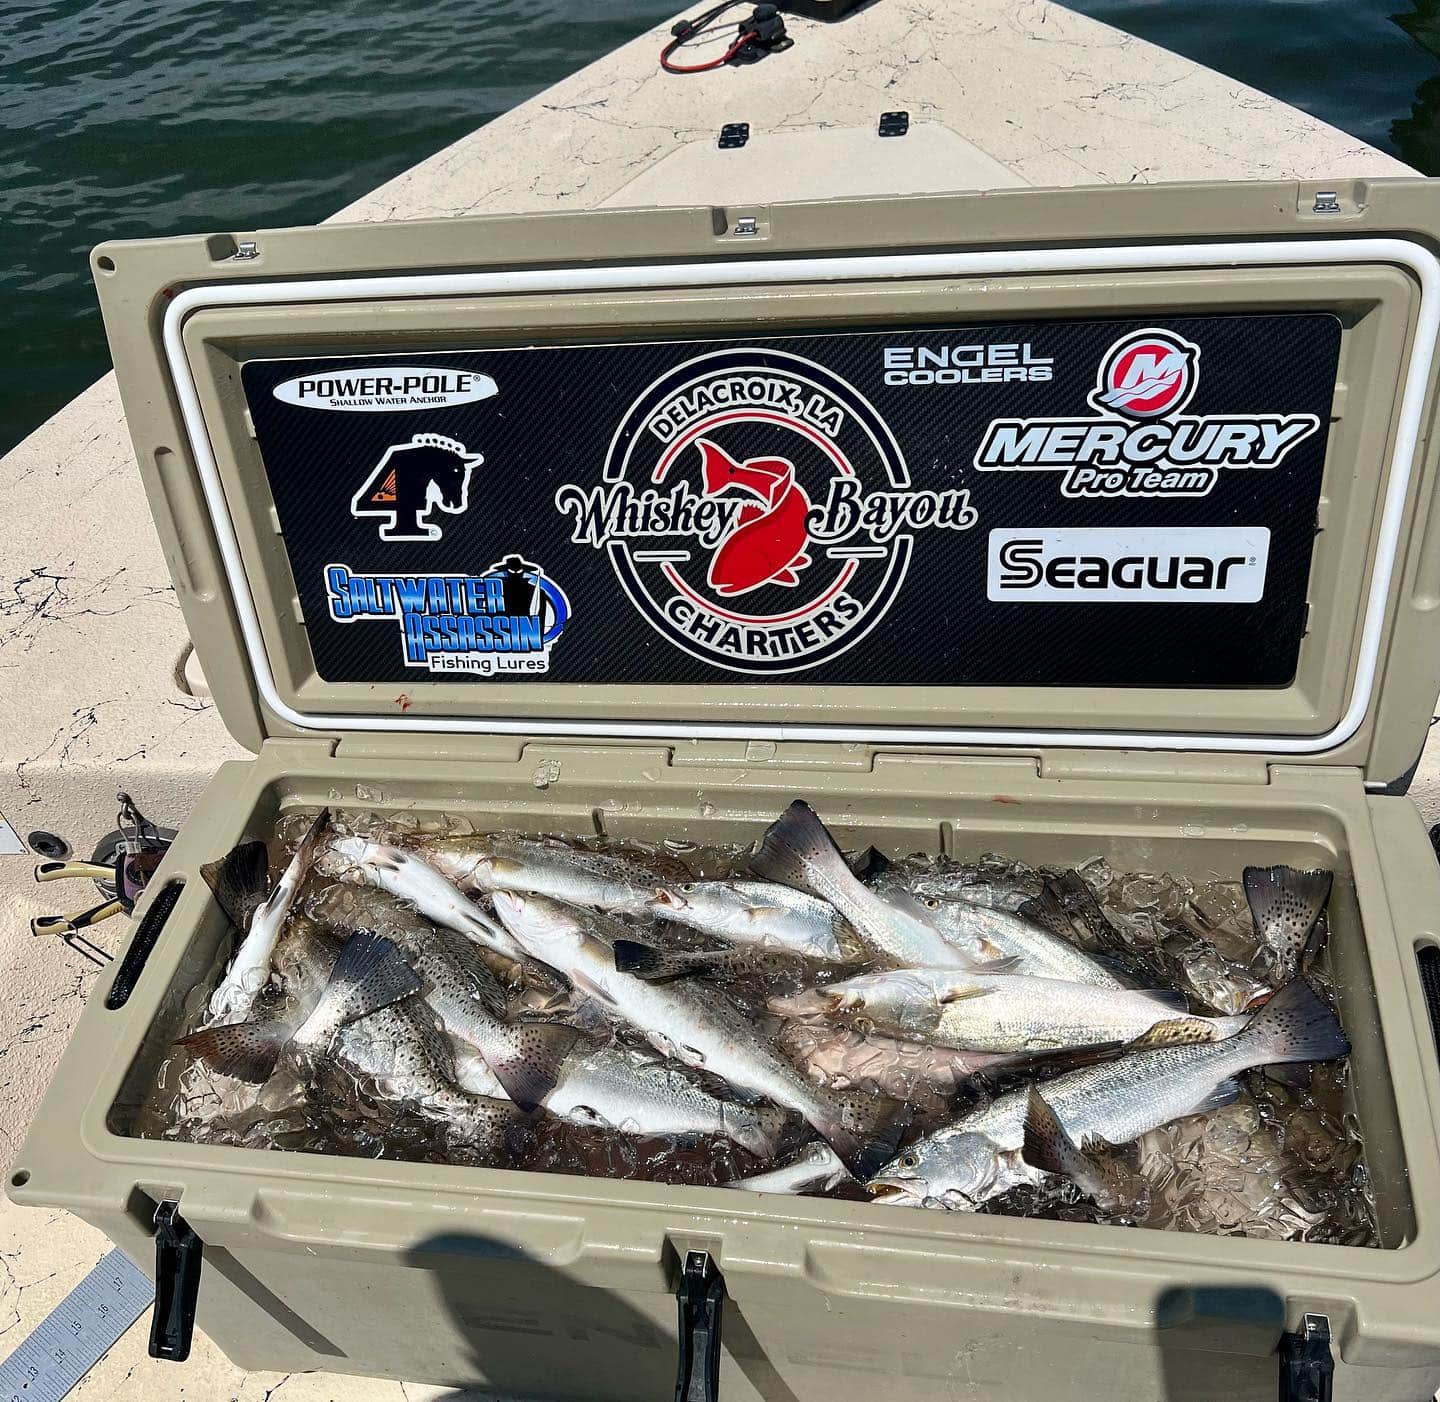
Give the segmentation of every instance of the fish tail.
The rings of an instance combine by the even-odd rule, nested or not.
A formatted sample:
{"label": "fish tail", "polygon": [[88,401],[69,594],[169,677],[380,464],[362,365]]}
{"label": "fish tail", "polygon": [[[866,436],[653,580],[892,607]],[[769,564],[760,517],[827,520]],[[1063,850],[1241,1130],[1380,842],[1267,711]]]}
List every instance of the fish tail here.
{"label": "fish tail", "polygon": [[577,1028],[562,1023],[529,1021],[512,1024],[505,1049],[485,1056],[490,1068],[510,1099],[524,1111],[532,1111],[542,1104],[555,1088],[565,1061],[582,1035]]}
{"label": "fish tail", "polygon": [[617,939],[612,947],[617,971],[632,974],[648,982],[663,982],[686,976],[707,976],[721,971],[737,963],[735,949],[671,953],[637,941]]}
{"label": "fish tail", "polygon": [[1073,925],[1078,926],[1093,944],[1101,948],[1122,951],[1128,947],[1107,916],[1089,883],[1076,871],[1068,870],[1055,880],[1055,893],[1060,904],[1070,917]]}
{"label": "fish tail", "polygon": [[1076,930],[1060,900],[1053,881],[1047,878],[1039,895],[1030,897],[1019,906],[1017,913],[1052,934],[1071,943],[1077,943]]}
{"label": "fish tail", "polygon": [[1120,1205],[1120,1198],[1106,1181],[1100,1156],[1113,1151],[1113,1147],[1098,1137],[1087,1137],[1083,1144],[1077,1143],[1061,1122],[1038,1088],[1032,1086],[1029,1092],[1020,1156],[1027,1165],[1045,1173],[1069,1178],[1081,1192],[1095,1201],[1102,1211],[1112,1211]]}
{"label": "fish tail", "polygon": [[813,1128],[824,1137],[852,1175],[862,1182],[866,1181],[893,1157],[912,1117],[911,1111],[903,1104],[870,1096],[821,1094],[807,1117]]}
{"label": "fish tail", "polygon": [[1334,875],[1326,870],[1301,871],[1282,864],[1266,868],[1246,867],[1241,874],[1248,904],[1257,931],[1274,952],[1285,976],[1292,977],[1297,973],[1306,944],[1328,900]]}
{"label": "fish tail", "polygon": [[757,1158],[764,1159],[772,1156],[785,1125],[786,1117],[785,1112],[774,1107],[748,1107],[726,1102],[721,1102],[721,1117],[727,1136]]}
{"label": "fish tail", "polygon": [[1022,1157],[1027,1164],[1040,1171],[1057,1176],[1072,1176],[1082,1157],[1080,1150],[1039,1090],[1032,1085],[1029,1092],[1023,1130]]}
{"label": "fish tail", "polygon": [[1253,1016],[1245,1030],[1229,1040],[1253,1057],[1251,1065],[1332,1060],[1349,1054],[1350,1045],[1337,1016],[1304,978],[1297,978],[1284,986]]}
{"label": "fish tail", "polygon": [[666,982],[698,971],[696,963],[686,956],[669,953],[639,941],[618,938],[613,945],[614,966],[618,972],[630,974],[648,982]]}
{"label": "fish tail", "polygon": [[802,799],[796,799],[766,831],[750,863],[752,871],[759,877],[822,896],[823,892],[814,890],[812,872],[820,871],[829,881],[843,886],[856,881],[836,843],[816,813]]}
{"label": "fish tail", "polygon": [[487,1154],[503,1154],[509,1157],[518,1157],[526,1151],[535,1128],[535,1117],[507,1103],[484,1095],[457,1089],[448,1100],[451,1113],[449,1128],[451,1141]]}
{"label": "fish tail", "polygon": [[342,948],[316,1010],[317,1014],[346,1023],[355,1021],[420,990],[422,982],[391,940],[368,931],[360,931],[351,936]]}
{"label": "fish tail", "polygon": [[301,874],[307,872],[314,861],[329,824],[330,814],[328,807],[320,809],[297,845],[293,860],[297,865]]}
{"label": "fish tail", "polygon": [[853,855],[848,863],[856,878],[868,884],[875,881],[891,868],[894,863],[874,846],[870,845],[862,851]]}
{"label": "fish tail", "polygon": [[182,1046],[218,1074],[257,1084],[269,1080],[291,1036],[292,1029],[281,1021],[235,1023],[204,1029],[179,1040],[176,1045]]}
{"label": "fish tail", "polygon": [[202,865],[201,874],[228,920],[238,929],[246,931],[257,907],[264,902],[269,892],[268,851],[265,842],[247,841],[237,845],[218,861]]}

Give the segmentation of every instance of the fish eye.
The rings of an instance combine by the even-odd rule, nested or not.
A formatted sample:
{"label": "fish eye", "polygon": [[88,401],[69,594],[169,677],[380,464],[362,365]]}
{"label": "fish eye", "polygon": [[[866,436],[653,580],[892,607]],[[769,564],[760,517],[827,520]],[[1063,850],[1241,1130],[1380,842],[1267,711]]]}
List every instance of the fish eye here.
{"label": "fish eye", "polygon": [[933,897],[925,899],[925,905],[930,909],[938,909],[941,903],[938,898]]}
{"label": "fish eye", "polygon": [[907,1152],[899,1158],[898,1163],[901,1168],[908,1169],[915,1169],[919,1167],[920,1163],[919,1155],[913,1152]]}
{"label": "fish eye", "polygon": [[697,883],[693,882],[690,882],[679,885],[678,890],[682,893],[688,894],[696,892],[697,887]]}

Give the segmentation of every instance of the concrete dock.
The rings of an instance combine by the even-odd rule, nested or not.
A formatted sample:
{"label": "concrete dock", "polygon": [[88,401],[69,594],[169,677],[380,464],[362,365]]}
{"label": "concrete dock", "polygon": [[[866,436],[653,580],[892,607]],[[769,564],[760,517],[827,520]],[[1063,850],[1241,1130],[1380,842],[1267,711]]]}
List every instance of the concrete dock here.
{"label": "concrete dock", "polygon": [[[663,74],[656,61],[667,23],[417,165],[334,217],[362,221],[624,205],[714,203],[982,188],[1231,179],[1332,180],[1414,174],[1397,160],[1253,89],[1044,0],[881,0],[837,25],[791,20],[794,48],[751,67],[683,77]],[[0,814],[21,836],[38,827],[66,835],[81,855],[113,825],[116,787],[125,787],[157,822],[178,825],[219,762],[240,755],[204,691],[141,489],[112,377],[103,378],[0,461],[0,497],[8,508],[0,589],[0,670],[6,705],[0,725]],[[55,889],[33,885],[30,854],[9,854],[0,828],[0,1157],[12,1158],[98,970],[59,942],[31,937],[27,921],[51,906]],[[417,1400],[452,1393],[411,1385],[314,1375],[243,1374],[202,1337],[186,1366],[153,1363],[137,1327],[73,1395],[152,1401],[172,1398]],[[109,1243],[65,1213],[19,1210],[0,1199],[0,1357],[7,1353],[102,1256]],[[1440,769],[1432,752],[1413,789],[1430,822],[1440,815]],[[880,144],[873,132],[880,112],[908,110],[917,140]],[[738,153],[714,148],[720,126],[747,120],[753,140]],[[113,952],[123,948],[130,926],[119,919],[96,929],[96,942]]]}

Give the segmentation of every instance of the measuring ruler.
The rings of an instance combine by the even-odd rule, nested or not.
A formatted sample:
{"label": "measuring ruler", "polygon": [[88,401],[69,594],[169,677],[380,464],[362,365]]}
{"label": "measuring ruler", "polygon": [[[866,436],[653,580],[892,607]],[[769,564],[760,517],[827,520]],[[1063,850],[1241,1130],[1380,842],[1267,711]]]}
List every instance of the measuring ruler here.
{"label": "measuring ruler", "polygon": [[0,1366],[0,1402],[59,1402],[94,1366],[152,1303],[156,1294],[150,1280],[118,1249],[112,1249]]}

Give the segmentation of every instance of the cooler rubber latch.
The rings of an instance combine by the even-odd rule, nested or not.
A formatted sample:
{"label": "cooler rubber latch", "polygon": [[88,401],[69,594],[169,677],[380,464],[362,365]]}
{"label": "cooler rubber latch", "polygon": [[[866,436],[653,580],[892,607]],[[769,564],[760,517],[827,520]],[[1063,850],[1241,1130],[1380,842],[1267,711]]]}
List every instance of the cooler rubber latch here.
{"label": "cooler rubber latch", "polygon": [[722,1307],[726,1293],[723,1277],[707,1251],[691,1251],[686,1254],[676,1294],[679,1310],[678,1359],[675,1402],[717,1402],[718,1396]]}
{"label": "cooler rubber latch", "polygon": [[204,1243],[179,1213],[177,1201],[164,1200],[155,1212],[156,1242],[155,1297],[149,1346],[149,1356],[167,1361],[182,1362],[188,1358],[192,1345]]}
{"label": "cooler rubber latch", "polygon": [[1280,1366],[1279,1389],[1279,1402],[1332,1402],[1334,1362],[1330,1346],[1331,1335],[1328,1316],[1308,1313],[1303,1316],[1299,1332],[1282,1334],[1279,1347]]}

